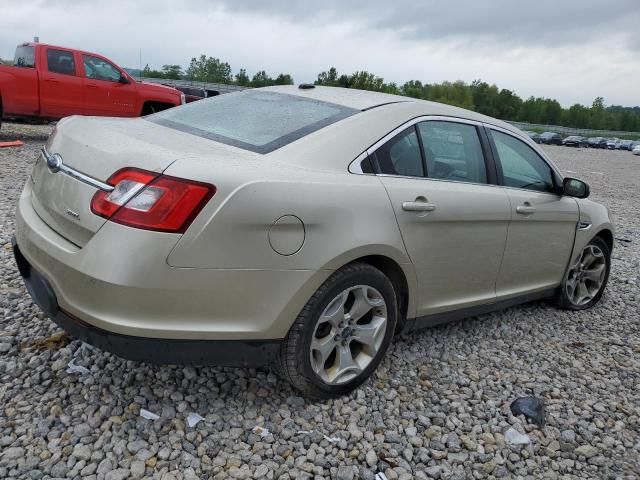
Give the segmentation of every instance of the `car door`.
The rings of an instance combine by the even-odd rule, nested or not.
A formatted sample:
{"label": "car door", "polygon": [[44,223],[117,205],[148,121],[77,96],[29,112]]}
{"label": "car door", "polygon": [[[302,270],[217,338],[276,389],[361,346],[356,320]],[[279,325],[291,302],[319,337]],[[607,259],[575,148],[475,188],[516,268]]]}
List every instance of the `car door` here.
{"label": "car door", "polygon": [[41,58],[40,77],[40,90],[41,114],[46,117],[59,118],[71,115],[84,113],[82,80],[78,74],[78,59],[73,51],[57,48],[45,47]]}
{"label": "car door", "polygon": [[489,126],[489,135],[493,143],[500,181],[508,195],[511,205],[511,214],[504,257],[496,285],[498,300],[552,288],[561,283],[573,248],[579,212],[576,200],[557,193],[561,178],[551,165],[528,144],[510,132]]}
{"label": "car door", "polygon": [[417,301],[417,315],[422,316],[493,302],[495,298],[495,282],[501,265],[510,213],[510,205],[505,190],[491,184],[496,173],[486,156],[487,144],[482,142],[480,126],[472,122],[458,121],[440,117],[426,117],[399,131],[372,149],[370,156],[388,193],[408,253],[416,271],[419,289]]}
{"label": "car door", "polygon": [[[85,110],[85,115],[108,116],[137,116],[140,112],[135,112],[136,104],[136,86],[129,81],[118,68],[105,59],[94,55],[82,54],[82,60],[84,76],[83,83]],[[127,83],[120,82],[122,77],[126,79]]]}

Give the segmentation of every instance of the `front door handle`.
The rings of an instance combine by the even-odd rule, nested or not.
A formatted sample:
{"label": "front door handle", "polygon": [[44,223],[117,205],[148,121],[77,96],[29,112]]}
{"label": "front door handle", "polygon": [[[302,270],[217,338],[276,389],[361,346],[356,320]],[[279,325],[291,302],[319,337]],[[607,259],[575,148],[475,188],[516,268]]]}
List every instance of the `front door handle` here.
{"label": "front door handle", "polygon": [[430,212],[436,210],[436,204],[429,203],[422,201],[415,201],[411,202],[402,202],[402,208],[404,211],[415,212]]}
{"label": "front door handle", "polygon": [[523,205],[519,206],[516,207],[516,213],[523,215],[528,215],[532,214],[536,212],[536,208],[527,203]]}

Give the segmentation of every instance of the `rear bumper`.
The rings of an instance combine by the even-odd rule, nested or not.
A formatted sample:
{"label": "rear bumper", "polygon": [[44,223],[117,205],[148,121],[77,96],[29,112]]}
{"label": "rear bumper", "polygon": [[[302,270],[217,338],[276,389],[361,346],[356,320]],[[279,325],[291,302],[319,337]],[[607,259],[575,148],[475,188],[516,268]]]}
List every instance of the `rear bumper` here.
{"label": "rear bumper", "polygon": [[183,340],[139,337],[115,333],[90,325],[60,309],[53,289],[45,277],[28,262],[13,239],[14,256],[25,285],[34,302],[59,326],[73,336],[99,348],[130,360],[164,364],[188,364],[230,366],[259,367],[274,363],[278,356],[280,345],[280,340]]}

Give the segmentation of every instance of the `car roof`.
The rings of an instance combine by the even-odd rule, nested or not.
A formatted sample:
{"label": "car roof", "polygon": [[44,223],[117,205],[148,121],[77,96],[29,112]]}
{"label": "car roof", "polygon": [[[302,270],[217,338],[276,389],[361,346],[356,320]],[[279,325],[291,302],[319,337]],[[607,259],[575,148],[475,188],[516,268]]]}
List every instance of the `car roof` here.
{"label": "car roof", "polygon": [[262,90],[298,96],[331,103],[358,110],[370,110],[380,106],[397,104],[398,108],[409,104],[422,107],[421,115],[430,115],[447,116],[487,123],[512,131],[519,132],[515,127],[503,121],[461,108],[440,103],[423,100],[405,96],[340,87],[317,86],[302,88],[295,85],[284,85],[260,88]]}

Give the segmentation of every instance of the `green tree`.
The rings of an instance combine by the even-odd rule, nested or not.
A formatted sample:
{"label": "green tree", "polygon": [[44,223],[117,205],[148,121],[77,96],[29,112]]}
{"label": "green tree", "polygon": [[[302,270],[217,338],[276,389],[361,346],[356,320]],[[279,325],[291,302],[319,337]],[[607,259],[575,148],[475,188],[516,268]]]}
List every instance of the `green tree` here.
{"label": "green tree", "polygon": [[273,83],[273,84],[278,85],[293,85],[294,81],[290,74],[286,74],[280,73],[276,78]]}
{"label": "green tree", "polygon": [[155,70],[150,68],[148,64],[147,63],[141,73],[142,77],[149,78],[164,78],[164,75],[162,71]]}
{"label": "green tree", "polygon": [[421,80],[410,80],[412,81],[405,82],[400,89],[400,94],[411,97],[420,99],[424,99],[428,98],[428,86],[422,84]]}
{"label": "green tree", "polygon": [[198,58],[192,58],[186,73],[187,78],[198,81],[214,83],[231,83],[232,75],[231,67],[228,62],[223,62],[217,58],[209,57],[203,54]]}
{"label": "green tree", "polygon": [[249,86],[250,84],[250,79],[247,74],[245,69],[240,69],[240,70],[235,76],[235,82],[237,85],[244,86]]}
{"label": "green tree", "polygon": [[180,65],[172,65],[164,64],[162,70],[163,78],[172,79],[181,79],[183,75],[182,68]]}
{"label": "green tree", "polygon": [[273,79],[263,70],[256,72],[252,78],[249,86],[256,88],[268,86],[273,85]]}
{"label": "green tree", "polygon": [[339,86],[338,79],[338,73],[335,67],[331,67],[328,71],[324,71],[319,74],[317,79],[314,83],[317,85],[330,86]]}

